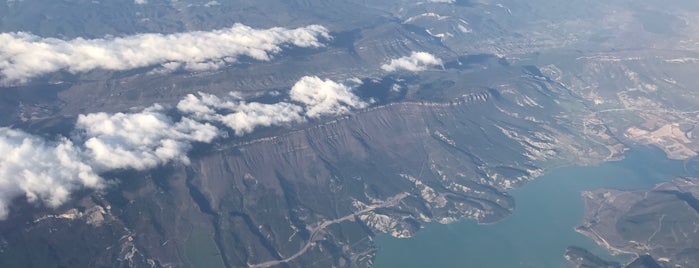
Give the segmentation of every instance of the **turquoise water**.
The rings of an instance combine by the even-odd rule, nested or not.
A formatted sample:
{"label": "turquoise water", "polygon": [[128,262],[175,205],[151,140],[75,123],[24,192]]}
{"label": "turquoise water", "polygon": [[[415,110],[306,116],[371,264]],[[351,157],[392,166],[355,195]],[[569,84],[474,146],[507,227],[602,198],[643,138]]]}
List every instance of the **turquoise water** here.
{"label": "turquoise water", "polygon": [[590,240],[574,231],[574,227],[581,223],[584,211],[580,191],[602,188],[629,189],[644,189],[677,176],[686,174],[683,162],[667,159],[661,151],[647,148],[628,151],[624,160],[615,162],[609,162],[593,167],[567,167],[556,169],[512,192],[516,205],[513,215],[495,224],[489,225],[480,225],[467,220],[445,225],[434,223],[428,224],[413,237],[408,239],[399,239],[384,235],[377,237],[376,242],[380,248],[375,261],[375,267],[475,267],[479,268],[496,267],[568,267],[563,255],[567,246],[581,246],[603,257],[611,258],[604,249],[598,247]]}

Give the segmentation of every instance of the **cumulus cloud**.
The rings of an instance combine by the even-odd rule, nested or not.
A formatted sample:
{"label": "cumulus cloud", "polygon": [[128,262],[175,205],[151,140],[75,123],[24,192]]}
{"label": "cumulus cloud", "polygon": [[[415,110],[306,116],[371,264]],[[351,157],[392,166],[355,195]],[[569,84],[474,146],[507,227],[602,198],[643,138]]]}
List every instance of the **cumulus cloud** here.
{"label": "cumulus cloud", "polygon": [[[233,130],[237,136],[254,131],[257,127],[283,125],[327,115],[339,115],[348,113],[351,109],[366,107],[366,103],[353,94],[350,86],[312,76],[308,76],[300,79],[289,91],[289,100],[272,103],[249,102],[241,99],[235,93],[222,97],[205,93],[189,94],[178,103],[177,110],[186,115],[178,119],[168,116],[165,108],[156,104],[139,112],[123,113],[95,113],[79,115],[76,123],[74,139],[61,138],[54,142],[19,131],[0,127],[0,220],[7,216],[8,206],[14,198],[24,195],[30,202],[46,204],[55,207],[65,202],[75,190],[85,188],[99,189],[105,187],[105,182],[98,174],[105,171],[127,169],[146,170],[173,161],[189,163],[187,155],[195,142],[210,143],[223,133],[212,122],[222,124]],[[354,80],[355,85],[362,82]]]}
{"label": "cumulus cloud", "polygon": [[297,81],[290,91],[290,96],[292,100],[302,103],[306,106],[306,115],[311,118],[315,118],[326,115],[340,115],[349,112],[349,108],[362,108],[366,107],[366,103],[360,100],[357,96],[352,93],[350,88],[344,85],[328,79],[324,80],[315,76],[306,76]]}
{"label": "cumulus cloud", "polygon": [[268,104],[253,102],[247,102],[239,100],[225,100],[213,95],[199,92],[198,95],[189,94],[177,104],[177,109],[184,113],[191,114],[193,118],[205,121],[222,123],[232,129],[236,135],[241,136],[251,132],[258,127],[266,127],[304,121],[301,112],[303,111],[302,107],[294,104],[283,102]]}
{"label": "cumulus cloud", "polygon": [[198,31],[165,35],[161,34],[140,34],[123,37],[95,39],[76,38],[68,41],[54,38],[44,38],[24,32],[8,33],[0,33],[0,80],[5,84],[20,83],[37,76],[61,70],[77,73],[98,69],[115,70],[124,70],[161,65],[168,69],[181,67],[190,70],[199,70],[217,68],[236,61],[238,56],[246,56],[263,61],[270,60],[273,55],[280,52],[285,46],[310,47],[322,47],[324,39],[329,39],[328,30],[322,26],[314,25],[293,29],[277,27],[268,29],[256,29],[240,24],[236,24],[229,28],[210,31]]}
{"label": "cumulus cloud", "polygon": [[442,60],[429,53],[425,52],[412,52],[410,56],[407,56],[396,59],[393,59],[388,63],[381,66],[381,69],[388,72],[392,72],[402,70],[410,71],[415,72],[423,71],[433,67],[443,65]]}
{"label": "cumulus cloud", "polygon": [[291,101],[282,101],[271,104],[239,100],[233,93],[227,98],[221,98],[207,93],[189,94],[178,103],[177,107],[180,112],[187,114],[197,120],[222,123],[232,129],[236,135],[241,136],[251,132],[258,127],[267,127],[305,121],[308,118],[317,118],[323,116],[340,115],[348,113],[350,109],[366,107],[368,105],[351,92],[351,88],[345,85],[328,79],[324,80],[314,76],[304,76],[291,89],[289,93]]}
{"label": "cumulus cloud", "polygon": [[85,188],[100,189],[107,185],[98,174],[107,171],[121,169],[145,170],[172,161],[190,162],[186,155],[194,142],[209,143],[221,133],[217,128],[207,123],[203,123],[184,117],[176,121],[164,114],[161,106],[155,105],[140,112],[134,113],[94,113],[79,116],[76,125],[79,136],[74,142],[66,138],[61,138],[56,142],[48,142],[42,138],[8,128],[0,128],[0,219],[4,219],[8,212],[8,206],[14,198],[23,195],[31,202],[45,204],[51,207],[59,206],[66,201],[75,190]]}
{"label": "cumulus cloud", "polygon": [[143,170],[163,164],[173,160],[178,160],[188,164],[187,152],[191,149],[191,142],[203,142],[208,143],[218,136],[219,132],[217,128],[207,123],[201,123],[185,117],[176,122],[166,115],[159,111],[163,108],[157,105],[138,113],[118,113],[114,114],[96,113],[78,116],[76,129],[84,134],[84,146],[90,163],[100,170],[122,169],[129,168]]}
{"label": "cumulus cloud", "polygon": [[89,164],[83,161],[80,151],[74,147],[72,142],[64,138],[56,142],[47,142],[43,139],[23,132],[7,128],[0,128],[0,186],[0,219],[4,219],[8,213],[8,206],[14,198],[23,195],[31,202],[44,204],[53,207],[58,206],[66,201],[74,190],[85,187],[99,189],[104,187],[104,181],[97,174]]}

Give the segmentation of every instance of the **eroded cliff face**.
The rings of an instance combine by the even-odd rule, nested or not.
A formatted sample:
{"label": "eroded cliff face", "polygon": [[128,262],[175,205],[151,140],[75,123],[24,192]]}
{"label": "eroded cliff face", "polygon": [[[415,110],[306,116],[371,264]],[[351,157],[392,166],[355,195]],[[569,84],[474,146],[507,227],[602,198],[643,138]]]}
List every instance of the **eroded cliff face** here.
{"label": "eroded cliff face", "polygon": [[[127,266],[137,264],[234,267],[287,265],[292,266],[370,266],[375,247],[371,238],[380,232],[402,238],[413,235],[425,221],[445,223],[466,219],[487,223],[499,220],[511,213],[515,203],[506,192],[532,179],[553,167],[572,164],[583,165],[618,159],[624,151],[623,142],[633,142],[635,137],[625,135],[625,130],[639,123],[637,119],[613,115],[632,111],[639,118],[691,121],[692,113],[683,112],[677,96],[694,97],[684,86],[652,105],[639,100],[655,98],[658,91],[621,90],[617,93],[586,88],[580,85],[606,73],[621,73],[619,65],[607,66],[596,61],[584,62],[592,67],[576,76],[562,64],[538,68],[525,62],[506,64],[496,56],[485,56],[465,68],[447,62],[444,70],[405,77],[387,77],[373,85],[387,92],[399,82],[401,93],[367,94],[378,103],[343,117],[314,120],[288,127],[263,129],[243,138],[230,137],[211,145],[197,145],[189,165],[171,164],[152,172],[123,172],[108,175],[122,181],[119,187],[104,193],[89,194],[75,205],[79,216],[63,217],[66,213],[41,212],[11,219],[16,222],[31,222],[21,235],[4,236],[8,248],[25,239],[42,237],[44,231],[59,226],[76,237],[90,233],[104,233],[102,240],[109,249],[100,264],[121,261]],[[58,252],[56,259],[66,263],[77,255],[70,252]],[[113,223],[107,225],[92,225],[99,215]],[[630,87],[643,87],[643,81],[630,81]],[[640,96],[633,99],[623,98],[630,94]],[[97,206],[85,201],[100,200]],[[114,230],[105,226],[122,226]],[[76,241],[71,237],[62,241]]]}
{"label": "eroded cliff face", "polygon": [[[490,224],[510,214],[515,205],[508,192],[556,165],[587,165],[621,158],[625,142],[652,144],[664,150],[671,158],[694,158],[699,147],[696,132],[696,53],[695,4],[687,3],[668,9],[668,4],[653,2],[629,8],[626,1],[570,1],[555,7],[544,1],[465,2],[424,4],[402,1],[289,1],[281,5],[273,1],[225,2],[218,9],[204,9],[205,1],[169,1],[159,6],[129,7],[107,16],[98,16],[105,8],[92,5],[63,25],[44,17],[32,31],[40,36],[93,37],[141,32],[177,32],[225,27],[240,21],[256,27],[296,27],[318,22],[328,27],[333,37],[323,48],[286,50],[270,63],[245,59],[217,70],[196,72],[152,73],[152,68],[127,71],[95,70],[81,74],[56,73],[17,88],[5,88],[0,100],[0,122],[36,133],[61,133],[68,136],[76,115],[92,112],[121,112],[158,103],[173,105],[185,95],[202,90],[219,96],[234,90],[249,98],[285,91],[302,76],[313,75],[339,80],[357,77],[376,81],[380,95],[368,89],[363,101],[377,101],[369,107],[340,118],[324,118],[286,127],[261,129],[245,137],[225,138],[211,145],[197,144],[189,165],[173,163],[145,172],[121,170],[103,175],[117,183],[103,192],[77,192],[74,201],[56,209],[35,208],[18,199],[10,218],[0,224],[0,266],[242,267],[253,266],[329,267],[370,266],[376,248],[371,239],[380,232],[399,237],[411,236],[427,221],[446,223],[464,219]],[[418,74],[387,74],[379,68],[389,60],[407,55],[415,51],[428,51],[445,60],[442,67]],[[27,30],[20,17],[35,17],[34,1],[15,1],[2,10],[4,31]],[[51,2],[57,14],[75,14],[75,6],[89,1]],[[675,14],[660,24],[647,24],[656,14],[648,11],[659,8]],[[31,259],[35,252],[50,259]],[[320,9],[333,9],[328,15]]]}
{"label": "eroded cliff face", "polygon": [[[514,208],[514,201],[506,192],[536,177],[546,169],[563,164],[600,162],[610,156],[607,145],[583,138],[570,122],[589,112],[566,88],[522,68],[523,76],[511,78],[495,87],[465,89],[457,83],[441,83],[441,98],[451,101],[413,101],[409,99],[374,106],[343,117],[310,122],[287,129],[268,129],[253,139],[230,138],[209,146],[199,146],[191,156],[189,165],[172,164],[151,172],[128,172],[111,175],[125,179],[117,191],[85,196],[84,200],[101,200],[94,204],[84,201],[74,217],[46,216],[31,223],[23,236],[32,237],[55,225],[65,225],[68,233],[79,234],[102,232],[109,253],[101,263],[119,260],[127,266],[140,264],[158,266],[226,266],[230,267],[287,265],[296,267],[319,266],[370,266],[375,247],[371,238],[380,232],[402,238],[412,236],[424,222],[436,221],[443,224],[465,219],[486,223],[495,222],[509,215]],[[430,81],[406,86],[408,95],[417,95],[435,85]],[[107,225],[88,224],[100,218],[111,222]],[[70,254],[58,254],[60,260],[68,262]],[[579,111],[581,115],[571,114],[571,110]]]}

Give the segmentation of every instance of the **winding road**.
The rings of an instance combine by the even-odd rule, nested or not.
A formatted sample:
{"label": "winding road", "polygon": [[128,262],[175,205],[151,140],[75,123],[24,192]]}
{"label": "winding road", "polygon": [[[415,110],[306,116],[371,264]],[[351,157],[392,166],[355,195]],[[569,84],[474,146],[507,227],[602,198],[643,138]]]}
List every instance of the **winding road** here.
{"label": "winding road", "polygon": [[365,208],[343,217],[331,220],[326,220],[321,222],[317,226],[310,229],[311,233],[309,240],[306,243],[298,252],[286,258],[279,260],[268,261],[256,264],[249,264],[248,267],[255,268],[270,267],[289,262],[304,254],[309,249],[313,246],[317,235],[322,230],[331,225],[352,219],[357,216],[374,210],[379,208],[383,208],[397,205],[400,201],[409,195],[409,193],[404,192],[389,198],[382,202],[369,205]]}

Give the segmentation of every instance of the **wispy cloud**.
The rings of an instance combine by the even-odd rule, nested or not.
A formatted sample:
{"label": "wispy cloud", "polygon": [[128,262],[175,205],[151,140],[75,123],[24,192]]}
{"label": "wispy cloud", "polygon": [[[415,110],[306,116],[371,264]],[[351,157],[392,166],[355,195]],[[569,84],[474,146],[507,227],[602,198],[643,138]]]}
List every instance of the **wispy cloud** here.
{"label": "wispy cloud", "polygon": [[381,66],[381,69],[388,72],[391,72],[403,70],[407,71],[416,72],[422,71],[442,65],[442,60],[431,54],[426,52],[412,52],[410,56],[407,56],[395,59],[391,59],[390,62]]}
{"label": "wispy cloud", "polygon": [[77,73],[98,69],[115,70],[125,70],[162,65],[167,69],[182,68],[193,70],[217,68],[236,61],[238,56],[246,56],[263,61],[270,60],[275,53],[279,53],[285,46],[310,47],[321,47],[324,40],[331,38],[327,29],[319,25],[314,25],[293,29],[277,27],[268,29],[256,29],[240,24],[236,24],[229,28],[210,31],[198,31],[165,35],[161,34],[141,34],[123,37],[92,39],[76,38],[68,41],[54,38],[45,38],[22,32],[0,33],[0,81],[5,84],[20,83],[41,75],[62,70]]}

